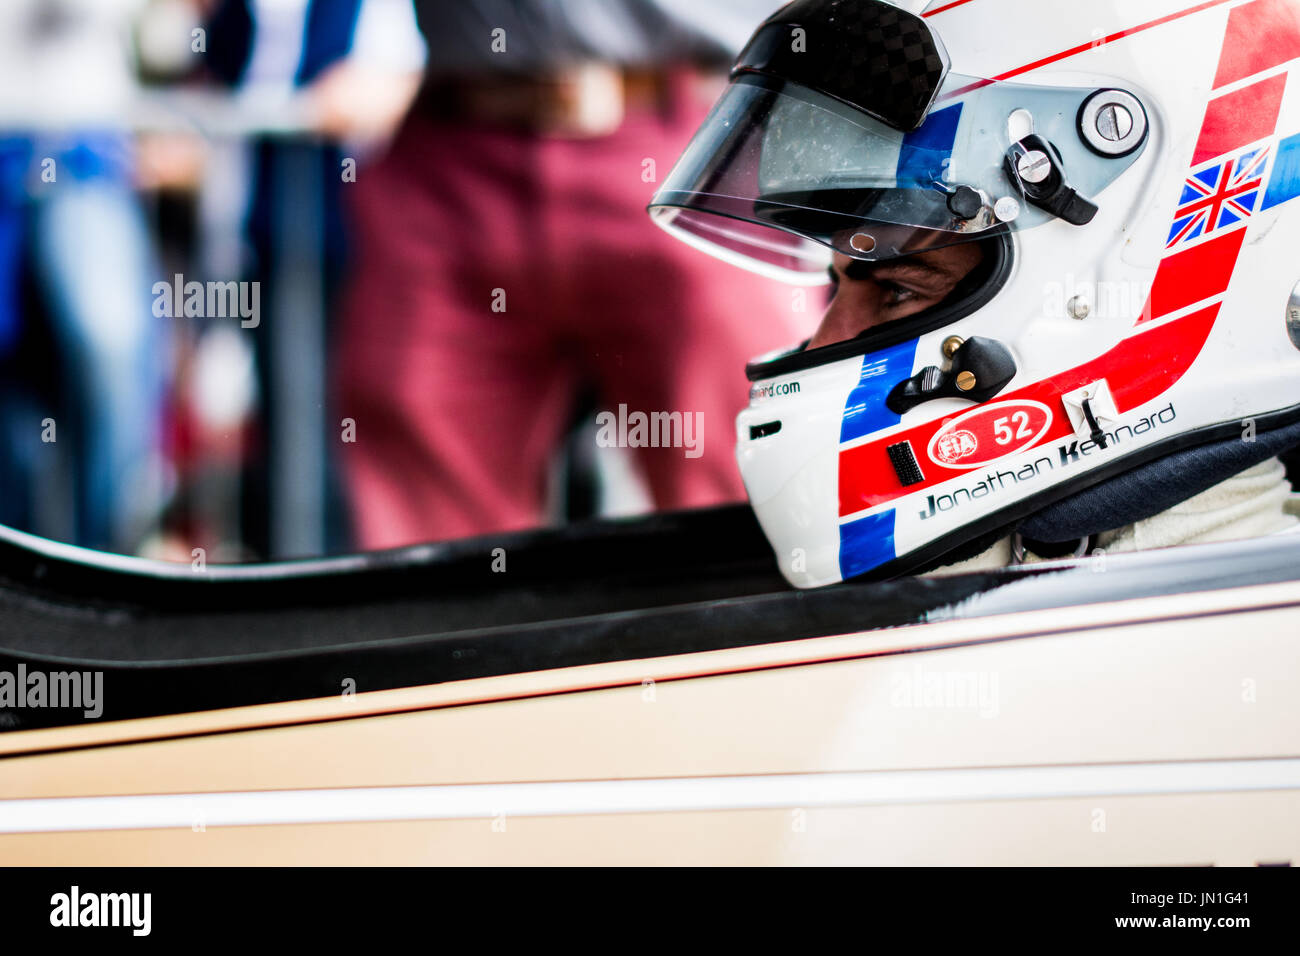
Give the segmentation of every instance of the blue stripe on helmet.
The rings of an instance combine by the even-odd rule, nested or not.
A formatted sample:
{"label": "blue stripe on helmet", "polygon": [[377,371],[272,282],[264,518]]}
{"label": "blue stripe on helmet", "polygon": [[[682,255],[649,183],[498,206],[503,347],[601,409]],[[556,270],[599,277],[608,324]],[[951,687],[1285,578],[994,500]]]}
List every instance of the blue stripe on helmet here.
{"label": "blue stripe on helmet", "polygon": [[846,442],[898,424],[901,417],[885,407],[885,398],[896,383],[911,376],[917,344],[915,339],[864,356],[858,384],[849,394],[843,416],[840,441]]}
{"label": "blue stripe on helmet", "polygon": [[1271,208],[1300,195],[1300,133],[1283,140],[1279,143],[1272,174],[1260,211]]}
{"label": "blue stripe on helmet", "polygon": [[846,580],[874,569],[896,557],[894,543],[895,509],[888,509],[840,525],[839,562],[841,577]]}
{"label": "blue stripe on helmet", "polygon": [[931,113],[920,127],[905,136],[900,148],[896,176],[899,188],[919,187],[926,188],[945,179],[946,167],[953,151],[963,104],[959,103],[944,109]]}

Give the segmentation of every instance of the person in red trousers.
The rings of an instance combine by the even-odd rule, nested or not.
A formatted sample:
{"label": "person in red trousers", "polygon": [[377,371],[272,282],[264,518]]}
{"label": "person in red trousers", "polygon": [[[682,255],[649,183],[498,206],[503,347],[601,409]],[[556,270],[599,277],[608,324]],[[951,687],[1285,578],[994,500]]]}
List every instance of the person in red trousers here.
{"label": "person in red trousers", "polygon": [[[659,179],[686,145],[718,89],[693,65],[633,67],[570,57],[562,68],[529,62],[527,71],[431,73],[386,153],[363,169],[348,191],[355,220],[356,267],[337,342],[336,412],[355,424],[352,439],[341,444],[344,472],[360,546],[378,548],[536,526],[545,519],[548,473],[584,390],[594,391],[600,409],[693,415],[696,447],[637,447],[632,453],[657,508],[678,509],[738,501],[745,496],[732,451],[735,416],[747,401],[744,361],[807,332],[816,304],[805,306],[800,289],[754,278],[691,250],[651,225],[643,210]],[[430,13],[422,9],[426,38]]]}

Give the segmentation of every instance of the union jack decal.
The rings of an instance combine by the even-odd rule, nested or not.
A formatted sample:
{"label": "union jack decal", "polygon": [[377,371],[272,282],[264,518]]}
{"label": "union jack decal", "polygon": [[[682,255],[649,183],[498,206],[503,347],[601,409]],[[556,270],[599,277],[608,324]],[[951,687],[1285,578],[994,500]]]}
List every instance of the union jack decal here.
{"label": "union jack decal", "polygon": [[1186,179],[1166,245],[1167,249],[1217,231],[1249,218],[1255,210],[1263,180],[1263,171],[1270,151],[1270,147],[1262,147],[1194,173]]}

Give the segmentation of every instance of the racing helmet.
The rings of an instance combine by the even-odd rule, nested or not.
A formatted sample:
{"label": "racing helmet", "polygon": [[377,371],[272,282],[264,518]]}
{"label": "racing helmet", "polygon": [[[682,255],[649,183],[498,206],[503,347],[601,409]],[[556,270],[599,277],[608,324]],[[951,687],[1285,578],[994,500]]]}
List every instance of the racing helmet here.
{"label": "racing helmet", "polygon": [[738,57],[727,88],[649,204],[652,220],[680,239],[731,263],[799,285],[824,284],[834,254],[870,266],[965,243],[979,244],[979,262],[941,302],[833,344],[783,349],[749,363],[750,405],[739,415],[737,459],[752,504],[786,578],[799,588],[914,571],[960,559],[1017,529],[1043,542],[1069,541],[1148,517],[1300,441],[1300,128],[1300,0],[1043,0],[941,0],[903,5],[873,0],[794,0],[763,23]]}

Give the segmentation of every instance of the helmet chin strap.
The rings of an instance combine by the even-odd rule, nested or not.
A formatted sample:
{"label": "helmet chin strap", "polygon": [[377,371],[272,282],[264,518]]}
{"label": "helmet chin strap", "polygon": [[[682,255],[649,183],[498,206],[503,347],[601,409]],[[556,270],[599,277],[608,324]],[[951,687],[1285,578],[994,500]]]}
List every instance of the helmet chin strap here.
{"label": "helmet chin strap", "polygon": [[1149,518],[1172,507],[1249,468],[1300,444],[1300,422],[1258,433],[1252,441],[1234,438],[1176,452],[1138,467],[1064,499],[1033,515],[1020,524],[1018,531],[1025,537],[1046,542],[1073,541]]}

